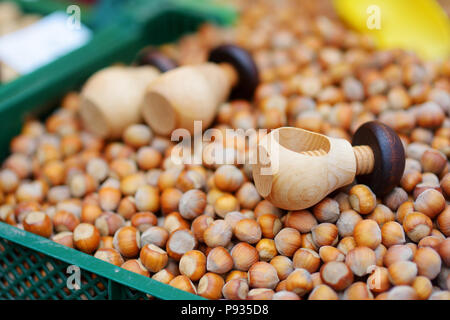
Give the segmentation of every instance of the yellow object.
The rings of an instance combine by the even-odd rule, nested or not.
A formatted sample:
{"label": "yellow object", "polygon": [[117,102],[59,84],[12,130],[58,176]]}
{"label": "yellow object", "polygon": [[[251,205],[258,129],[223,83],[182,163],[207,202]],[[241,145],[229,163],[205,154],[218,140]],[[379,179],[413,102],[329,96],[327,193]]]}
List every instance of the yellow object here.
{"label": "yellow object", "polygon": [[450,57],[450,21],[446,14],[435,0],[334,0],[334,6],[339,16],[348,24],[359,32],[373,35],[378,47],[382,49],[395,48],[401,48],[415,51],[422,57],[426,59],[444,59]]}

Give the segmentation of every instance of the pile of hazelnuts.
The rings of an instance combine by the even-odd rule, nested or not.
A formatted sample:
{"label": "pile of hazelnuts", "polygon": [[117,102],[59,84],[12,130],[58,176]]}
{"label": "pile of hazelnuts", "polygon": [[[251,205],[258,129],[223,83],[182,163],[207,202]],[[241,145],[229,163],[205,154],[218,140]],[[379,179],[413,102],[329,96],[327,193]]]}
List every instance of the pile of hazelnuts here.
{"label": "pile of hazelnuts", "polygon": [[259,195],[252,180],[251,165],[235,163],[236,154],[248,152],[247,146],[228,139],[205,143],[205,151],[211,143],[220,145],[228,156],[226,163],[216,163],[209,152],[203,153],[203,163],[194,165],[175,163],[170,154],[176,144],[165,137],[155,136],[148,126],[136,123],[126,129],[120,141],[105,141],[84,130],[78,117],[79,95],[73,92],[66,96],[57,110],[43,123],[33,120],[27,122],[19,135],[11,141],[11,153],[0,169],[0,220],[92,255],[128,270],[209,299],[450,299],[450,178],[448,158],[450,152],[450,61],[423,61],[411,52],[399,50],[378,51],[369,37],[357,34],[343,26],[332,14],[324,1],[276,1],[254,0],[240,3],[240,18],[234,27],[225,30],[208,24],[174,44],[162,46],[160,50],[183,65],[204,61],[210,49],[221,43],[234,42],[251,52],[259,68],[261,82],[252,101],[233,100],[221,105],[213,127],[223,131],[230,129],[273,129],[283,126],[293,126],[351,141],[352,135],[361,124],[376,119],[390,126],[399,134],[407,156],[405,170],[399,185],[384,198],[378,198],[368,186],[355,182],[336,191],[311,208],[298,211],[281,210]]}

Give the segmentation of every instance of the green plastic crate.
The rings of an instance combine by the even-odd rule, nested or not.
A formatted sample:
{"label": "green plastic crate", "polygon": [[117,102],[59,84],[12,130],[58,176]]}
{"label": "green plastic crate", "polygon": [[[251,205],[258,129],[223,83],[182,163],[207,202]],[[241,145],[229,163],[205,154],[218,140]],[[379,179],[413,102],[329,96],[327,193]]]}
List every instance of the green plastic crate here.
{"label": "green plastic crate", "polygon": [[[66,0],[9,0],[0,0],[0,2],[13,2],[17,4],[24,12],[28,13],[32,13],[39,14],[44,16],[53,12],[58,11],[66,11],[67,7],[73,4],[73,2]],[[86,4],[81,3],[77,3],[83,13],[81,17],[82,22],[89,25],[91,24],[92,14],[92,7]]]}
{"label": "green plastic crate", "polygon": [[[66,12],[67,7],[73,4],[68,0],[0,0],[0,2],[12,2],[17,4],[23,12],[28,13],[38,14],[42,16],[45,16],[57,11]],[[13,94],[17,91],[21,91],[24,92],[29,84],[31,79],[28,75],[23,75],[18,78],[5,84],[0,84],[0,102]],[[94,22],[95,11],[93,7],[85,4],[77,4],[81,10],[81,22],[90,29],[95,31],[96,29],[100,27],[96,20]],[[32,75],[36,74],[41,77],[46,74],[42,72],[41,68],[31,73]]]}
{"label": "green plastic crate", "polygon": [[[149,44],[160,44],[172,41],[185,33],[194,31],[202,22],[209,21],[225,24],[233,21],[235,13],[227,8],[220,10],[203,0],[204,7],[189,1],[165,0],[153,0],[152,5],[145,5],[143,0],[130,0],[122,7],[124,14],[98,31],[89,43],[52,63],[11,83],[6,93],[0,90],[0,122],[2,129],[0,140],[0,155],[2,159],[9,153],[9,140],[19,133],[25,119],[30,116],[41,117],[55,107],[58,100],[70,90],[78,88],[92,73],[115,62],[131,62],[140,48]],[[0,299],[147,299],[151,297],[162,299],[203,299],[198,296],[179,290],[151,279],[128,271],[73,249],[58,244],[52,241],[0,222]],[[71,275],[67,270],[73,264],[81,269],[81,288],[77,290],[69,290],[65,284]]]}
{"label": "green plastic crate", "polygon": [[[23,76],[0,89],[0,119],[2,119],[3,133],[0,137],[0,159],[4,158],[7,153],[7,147],[12,137],[20,132],[20,128],[27,117],[45,114],[69,91],[80,87],[87,78],[96,71],[116,62],[130,63],[135,57],[139,49],[149,44],[160,44],[173,41],[185,33],[194,31],[202,22],[209,21],[224,24],[231,23],[236,13],[229,9],[220,10],[210,4],[203,6],[201,11],[187,1],[173,0],[154,0],[147,2],[140,0],[127,0],[125,7],[116,8],[123,11],[122,15],[112,15],[117,21],[106,24],[96,32],[90,42],[84,46],[29,74]],[[224,16],[223,12],[230,12]]]}
{"label": "green plastic crate", "polygon": [[[47,239],[16,228],[0,222],[0,299],[122,299],[148,299],[149,295],[155,298],[176,300],[181,299],[201,299],[201,297],[174,288],[144,276],[125,270],[81,252],[64,246]],[[67,282],[73,283],[69,277],[74,274],[68,267],[75,266],[80,269],[80,288],[68,289]]]}

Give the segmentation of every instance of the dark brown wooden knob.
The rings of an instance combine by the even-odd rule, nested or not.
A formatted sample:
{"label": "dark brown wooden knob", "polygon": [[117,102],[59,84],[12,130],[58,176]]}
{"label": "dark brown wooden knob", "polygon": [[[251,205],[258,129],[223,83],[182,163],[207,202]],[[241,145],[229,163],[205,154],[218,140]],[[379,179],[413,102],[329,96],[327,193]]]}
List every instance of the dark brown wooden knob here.
{"label": "dark brown wooden knob", "polygon": [[222,45],[217,47],[211,51],[208,60],[215,63],[227,63],[233,66],[238,76],[237,84],[232,89],[230,96],[231,99],[242,99],[251,100],[259,82],[259,75],[257,67],[253,59],[248,51],[235,45],[228,44],[226,45]]}
{"label": "dark brown wooden knob", "polygon": [[398,185],[403,174],[405,163],[405,155],[403,146],[399,136],[395,133],[393,129],[382,123],[377,121],[372,121],[363,124],[358,128],[353,137],[352,144],[355,146],[368,146],[373,150],[374,160],[373,170],[368,174],[358,175],[356,179],[360,183],[365,184],[371,188],[376,195],[381,196],[388,194],[392,189]]}
{"label": "dark brown wooden knob", "polygon": [[148,65],[153,66],[162,72],[166,72],[173,69],[177,68],[178,64],[172,59],[163,54],[156,49],[152,47],[147,47],[142,50],[138,55],[137,62],[138,65]]}

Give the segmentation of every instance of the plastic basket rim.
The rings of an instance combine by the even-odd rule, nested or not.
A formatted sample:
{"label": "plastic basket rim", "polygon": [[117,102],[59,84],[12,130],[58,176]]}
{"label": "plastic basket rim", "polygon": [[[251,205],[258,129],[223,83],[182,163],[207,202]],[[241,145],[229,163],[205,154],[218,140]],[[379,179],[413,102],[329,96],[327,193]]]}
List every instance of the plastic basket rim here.
{"label": "plastic basket rim", "polygon": [[110,280],[160,299],[171,300],[204,300],[205,298],[176,288],[153,279],[124,269],[72,248],[62,245],[51,240],[7,224],[0,221],[0,237],[7,240],[64,262],[71,265],[75,265],[82,269],[96,274]]}

